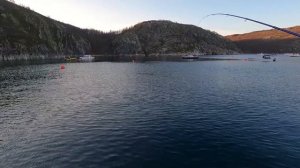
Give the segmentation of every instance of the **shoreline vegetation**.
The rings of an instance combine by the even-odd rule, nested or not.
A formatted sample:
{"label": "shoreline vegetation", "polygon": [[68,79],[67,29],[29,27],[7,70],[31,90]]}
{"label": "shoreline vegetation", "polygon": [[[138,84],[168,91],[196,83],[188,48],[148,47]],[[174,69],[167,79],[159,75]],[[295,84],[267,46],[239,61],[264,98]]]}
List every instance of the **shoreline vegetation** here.
{"label": "shoreline vegetation", "polygon": [[[88,61],[89,62],[105,62],[126,63],[140,63],[161,61],[176,62],[195,61],[193,60],[187,59],[189,60],[183,59],[183,56],[192,55],[190,54],[186,54],[178,53],[176,54],[152,54],[147,57],[146,58],[143,54],[129,55],[90,55],[95,59],[92,61]],[[27,59],[13,59],[2,61],[0,61],[0,68],[3,67],[17,66],[24,65],[36,65],[48,64],[71,63],[83,63],[87,61],[84,61],[80,61],[80,56],[72,56],[66,57],[62,56],[50,57],[42,56],[44,57],[38,57]],[[223,58],[213,57],[216,56],[221,56],[219,55],[198,55],[194,54],[194,56],[198,56],[197,61],[219,61],[232,60],[230,61],[242,60],[239,58]],[[239,55],[237,54],[229,54],[232,55]]]}
{"label": "shoreline vegetation", "polygon": [[[90,55],[95,58],[93,62],[137,62],[158,61],[183,61],[182,57],[186,55],[193,55],[193,54],[175,53],[171,54],[150,54],[146,58],[144,54],[140,54],[130,55],[131,54],[123,55]],[[78,58],[82,55],[72,55],[66,56],[62,55],[50,56],[41,55],[37,56],[21,55],[23,56],[15,55],[11,55],[4,60],[0,60],[0,65],[10,65],[31,64],[56,63],[73,63],[80,62]],[[206,57],[210,57],[213,55],[205,55],[201,54],[201,55],[194,54],[195,55],[199,56],[201,60],[204,59],[209,59]]]}

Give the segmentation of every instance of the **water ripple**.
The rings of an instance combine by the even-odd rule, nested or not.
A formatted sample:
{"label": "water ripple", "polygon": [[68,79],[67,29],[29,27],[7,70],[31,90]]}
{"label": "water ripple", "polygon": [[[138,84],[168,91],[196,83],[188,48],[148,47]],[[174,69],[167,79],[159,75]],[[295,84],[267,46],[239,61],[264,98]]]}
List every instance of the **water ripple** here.
{"label": "water ripple", "polygon": [[168,62],[137,64],[127,63],[116,64],[112,63],[74,64],[67,64],[65,70],[61,71],[58,64],[9,67],[0,70],[0,127],[0,167],[106,167],[110,168],[119,167],[222,167],[297,167],[300,163],[298,159],[300,155],[300,105],[299,93],[300,82],[299,74],[293,73],[300,70],[299,62],[292,62],[287,58],[283,58],[275,64],[267,64],[255,61],[251,62],[235,61],[209,61],[184,63],[178,62]]}

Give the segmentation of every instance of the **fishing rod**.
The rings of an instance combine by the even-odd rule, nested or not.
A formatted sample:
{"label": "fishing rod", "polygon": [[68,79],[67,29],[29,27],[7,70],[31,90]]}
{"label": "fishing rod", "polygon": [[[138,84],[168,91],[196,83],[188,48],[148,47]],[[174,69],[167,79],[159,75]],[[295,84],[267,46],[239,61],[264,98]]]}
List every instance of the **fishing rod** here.
{"label": "fishing rod", "polygon": [[275,26],[265,23],[255,20],[248,18],[235,15],[223,13],[214,13],[216,14],[211,14],[204,17],[203,19],[207,18],[207,17],[220,15],[233,17],[241,19],[246,20],[260,24],[270,27],[283,32],[293,35],[300,38],[300,34],[286,29],[280,28],[276,26]]}

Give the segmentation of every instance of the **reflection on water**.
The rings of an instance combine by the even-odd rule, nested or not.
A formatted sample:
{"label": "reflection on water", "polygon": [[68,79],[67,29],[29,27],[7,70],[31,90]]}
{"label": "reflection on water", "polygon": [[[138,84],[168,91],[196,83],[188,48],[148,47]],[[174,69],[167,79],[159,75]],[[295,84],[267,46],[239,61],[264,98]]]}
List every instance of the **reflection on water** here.
{"label": "reflection on water", "polygon": [[66,64],[66,70],[60,70],[60,64],[5,67],[0,70],[0,127],[0,167],[138,167],[272,167],[296,167],[300,164],[299,160],[300,156],[300,95],[300,60],[294,58],[282,57],[275,63],[267,63],[260,61],[248,61],[244,59],[252,56],[239,56],[238,60],[182,62],[115,63]]}

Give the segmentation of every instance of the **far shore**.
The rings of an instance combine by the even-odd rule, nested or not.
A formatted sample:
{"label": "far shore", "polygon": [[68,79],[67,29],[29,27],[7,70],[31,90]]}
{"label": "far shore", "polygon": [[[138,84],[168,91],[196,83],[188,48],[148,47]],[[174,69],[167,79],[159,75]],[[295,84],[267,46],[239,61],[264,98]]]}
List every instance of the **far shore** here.
{"label": "far shore", "polygon": [[[145,54],[120,54],[116,55],[110,54],[89,54],[95,57],[95,62],[100,61],[133,61],[154,60],[172,60],[181,59],[182,56],[189,55],[193,55],[192,53],[172,53],[168,54],[150,54],[146,57]],[[21,54],[23,55],[11,55],[1,56],[0,62],[29,61],[48,60],[53,60],[62,61],[66,59],[67,58],[78,58],[83,55],[74,55],[70,54],[70,55],[55,54],[47,55],[43,54],[37,55]],[[216,55],[214,54],[196,54],[194,55],[200,56],[207,56]],[[225,54],[218,54],[221,55],[234,55],[239,53],[237,53],[231,54],[227,53],[223,53]]]}
{"label": "far shore", "polygon": [[[11,56],[6,56],[4,60],[0,60],[0,66],[12,66],[16,65],[37,64],[42,64],[63,63],[73,63],[80,62],[79,59],[82,55],[41,55],[36,56],[28,55],[9,55]],[[174,54],[150,54],[147,58],[144,54],[124,55],[90,55],[95,58],[93,62],[136,62],[159,61],[187,61],[182,59],[182,56],[191,55],[190,53],[176,53]],[[202,61],[225,60],[240,60],[237,58],[221,58],[215,57],[213,56],[230,55],[240,55],[237,53],[233,53],[235,54],[226,54],[212,55],[196,54],[200,58],[196,60]],[[258,55],[256,54],[249,54],[251,55]],[[286,54],[281,54],[284,55],[288,55]]]}

